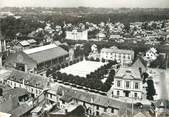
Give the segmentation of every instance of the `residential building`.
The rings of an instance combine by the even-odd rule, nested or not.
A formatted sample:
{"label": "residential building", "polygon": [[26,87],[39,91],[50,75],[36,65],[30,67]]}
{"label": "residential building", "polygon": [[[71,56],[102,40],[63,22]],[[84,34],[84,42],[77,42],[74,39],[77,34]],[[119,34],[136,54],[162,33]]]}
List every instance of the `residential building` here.
{"label": "residential building", "polygon": [[7,81],[7,84],[11,87],[13,88],[16,87],[24,88],[36,98],[43,93],[44,90],[46,90],[45,97],[46,95],[45,99],[47,99],[49,103],[53,104],[57,104],[56,105],[59,110],[58,113],[60,113],[61,112],[66,114],[67,113],[73,111],[76,107],[80,106],[84,106],[82,107],[85,108],[85,114],[90,115],[98,116],[104,113],[105,113],[111,116],[113,115],[117,115],[120,113],[121,109],[126,107],[127,106],[123,103],[115,100],[106,96],[103,96],[99,94],[96,94],[84,91],[66,86],[62,84],[56,83],[48,83],[47,79],[37,75],[31,74],[26,73],[21,71],[15,70],[13,70]]}
{"label": "residential building", "polygon": [[105,96],[95,94],[83,91],[77,90],[79,89],[74,89],[62,86],[55,85],[54,84],[52,88],[49,92],[48,90],[47,99],[52,103],[57,103],[58,108],[62,110],[62,112],[66,112],[64,113],[70,112],[74,109],[81,105],[82,106],[85,108],[85,114],[90,115],[98,116],[104,113],[105,113],[111,116],[116,115],[118,115],[120,111],[120,109],[124,107],[125,108],[124,104],[118,101],[112,99]]}
{"label": "residential building", "polygon": [[34,73],[40,73],[44,71],[44,69],[56,64],[62,63],[62,62],[66,61],[66,59],[69,55],[69,53],[67,51],[60,47],[55,45],[56,44],[51,44],[49,45],[43,46],[35,48],[25,50],[10,54],[7,59],[6,62],[6,66],[11,66],[15,68],[16,69],[27,72]]}
{"label": "residential building", "polygon": [[114,78],[114,82],[113,95],[115,96],[122,97],[126,97],[140,99],[142,98],[142,95],[143,91],[141,75],[138,67],[121,67],[116,74]]}
{"label": "residential building", "polygon": [[15,45],[20,49],[18,50],[23,50],[32,48],[38,45],[36,45],[37,42],[33,39],[27,39],[29,40],[24,40],[17,43],[19,44]]}
{"label": "residential building", "polygon": [[146,53],[146,54],[145,58],[149,61],[153,61],[153,60],[157,59],[158,53],[157,55],[157,50],[154,48],[150,48]]}
{"label": "residential building", "polygon": [[31,93],[33,97],[36,97],[40,95],[43,90],[47,87],[48,82],[47,78],[45,78],[41,76],[29,73],[26,73],[22,71],[16,70],[12,70],[11,74],[10,74],[8,79],[7,80],[7,84],[12,88],[21,88],[25,89],[30,93]]}
{"label": "residential building", "polygon": [[134,59],[134,52],[133,50],[129,50],[119,49],[115,46],[114,46],[110,48],[103,48],[101,49],[100,58],[101,60],[105,59],[103,60],[111,60],[116,61],[122,65],[126,65],[131,64]]}
{"label": "residential building", "polygon": [[81,31],[75,30],[71,30],[73,31],[66,31],[66,39],[71,40],[88,40],[88,31],[87,30]]}

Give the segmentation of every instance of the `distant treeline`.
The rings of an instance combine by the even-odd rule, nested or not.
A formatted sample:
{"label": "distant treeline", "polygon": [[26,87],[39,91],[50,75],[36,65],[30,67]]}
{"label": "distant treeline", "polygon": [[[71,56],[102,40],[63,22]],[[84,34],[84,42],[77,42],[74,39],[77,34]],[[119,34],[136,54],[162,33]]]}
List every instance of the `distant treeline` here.
{"label": "distant treeline", "polygon": [[[80,15],[66,14],[61,15],[55,14],[34,14],[34,18],[36,18],[36,17],[41,20],[50,21],[51,21],[57,24],[62,24],[64,20],[67,23],[77,24],[87,22],[95,23],[97,24],[101,22],[108,22],[110,18],[110,22],[114,23],[119,22],[123,22],[121,23],[127,24],[133,22],[145,22],[152,21],[165,20],[169,19],[169,10],[168,13],[152,12],[153,13],[147,12],[137,12],[123,13],[105,14],[78,14]],[[24,14],[24,17],[29,17],[32,15],[28,14]]]}

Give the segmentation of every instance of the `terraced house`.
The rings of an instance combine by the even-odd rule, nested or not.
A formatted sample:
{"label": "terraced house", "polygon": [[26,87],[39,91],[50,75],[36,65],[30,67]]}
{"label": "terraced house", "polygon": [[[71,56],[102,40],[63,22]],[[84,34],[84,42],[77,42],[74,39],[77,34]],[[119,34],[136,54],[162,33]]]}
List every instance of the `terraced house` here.
{"label": "terraced house", "polygon": [[77,89],[70,88],[62,86],[55,85],[50,91],[48,91],[47,99],[50,100],[51,103],[57,103],[59,109],[61,110],[57,113],[54,114],[61,114],[59,113],[65,114],[71,112],[71,111],[79,106],[81,106],[84,108],[84,112],[86,115],[90,115],[97,116],[104,114],[107,114],[111,116],[115,115],[119,115],[120,111],[124,108],[125,108],[125,104],[121,102],[114,100],[111,98],[97,94],[90,93],[85,91],[81,91]]}

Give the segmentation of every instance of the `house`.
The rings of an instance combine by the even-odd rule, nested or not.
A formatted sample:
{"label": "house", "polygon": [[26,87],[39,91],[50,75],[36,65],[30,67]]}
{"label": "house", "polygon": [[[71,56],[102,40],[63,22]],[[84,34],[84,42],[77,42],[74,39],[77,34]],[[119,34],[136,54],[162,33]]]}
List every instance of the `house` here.
{"label": "house", "polygon": [[14,53],[11,53],[8,57],[6,61],[6,66],[10,65],[14,67],[16,69],[27,72],[36,73],[41,73],[44,69],[49,67],[55,64],[61,63],[65,61],[68,56],[68,52],[62,48],[53,44],[49,44],[51,45],[47,45],[30,49],[25,50]]}
{"label": "house", "polygon": [[158,53],[157,55],[157,50],[154,48],[150,48],[146,53],[146,54],[145,58],[149,61],[152,61],[157,59]]}
{"label": "house", "polygon": [[48,90],[47,99],[52,103],[57,103],[57,106],[60,110],[58,114],[61,112],[67,114],[65,113],[71,112],[71,111],[79,106],[83,106],[84,110],[85,108],[85,112],[87,115],[91,115],[98,116],[104,113],[109,114],[110,116],[114,115],[118,115],[121,108],[123,107],[125,108],[124,104],[118,101],[112,99],[105,96],[95,94],[87,92],[74,89],[67,87],[57,85],[53,85],[51,90],[49,92]]}
{"label": "house", "polygon": [[71,30],[73,31],[66,31],[66,38],[64,39],[73,40],[88,40],[88,31],[87,30],[81,31],[75,30]]}
{"label": "house", "polygon": [[100,32],[100,34],[99,32],[96,36],[98,39],[100,41],[106,38],[106,35],[105,34]]}
{"label": "house", "polygon": [[115,46],[114,46],[110,48],[103,48],[101,49],[100,58],[101,60],[105,59],[103,60],[111,60],[116,61],[122,65],[126,65],[131,64],[134,59],[134,52],[133,50],[129,50],[119,49]]}
{"label": "house", "polygon": [[124,38],[120,35],[112,35],[114,34],[110,35],[110,39],[121,39]]}
{"label": "house", "polygon": [[16,88],[12,89],[12,88],[8,86],[3,84],[3,86],[1,83],[0,87],[1,91],[0,102],[0,112],[7,112],[11,114],[10,112],[14,110],[16,108],[20,106],[20,104],[25,102],[28,101],[29,97],[29,93],[24,89],[20,88]]}
{"label": "house", "polygon": [[143,91],[141,75],[138,66],[137,68],[135,67],[121,67],[116,74],[114,78],[114,85],[113,94],[114,96],[123,97],[127,97],[131,98],[140,99],[142,98],[142,93]]}
{"label": "house", "polygon": [[22,41],[20,41],[17,46],[21,48],[22,50],[25,49],[29,49],[30,43],[28,41],[24,40]]}
{"label": "house", "polygon": [[29,49],[36,46],[37,44],[36,45],[37,42],[33,39],[29,39],[27,40],[19,41],[16,45],[20,51],[21,50]]}
{"label": "house", "polygon": [[41,76],[34,74],[26,73],[22,71],[16,70],[12,70],[12,73],[10,74],[8,79],[7,80],[7,84],[12,88],[21,88],[25,89],[30,93],[32,94],[32,97],[36,97],[40,95],[45,88],[47,87],[48,81],[47,79]]}

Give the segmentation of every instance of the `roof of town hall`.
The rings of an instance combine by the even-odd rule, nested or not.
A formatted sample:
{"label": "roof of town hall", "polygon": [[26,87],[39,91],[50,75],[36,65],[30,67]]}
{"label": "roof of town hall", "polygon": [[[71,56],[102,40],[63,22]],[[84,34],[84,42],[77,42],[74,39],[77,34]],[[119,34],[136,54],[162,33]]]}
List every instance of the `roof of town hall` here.
{"label": "roof of town hall", "polygon": [[122,78],[131,79],[135,79],[140,80],[141,78],[141,76],[140,71],[138,66],[138,68],[136,67],[120,67],[117,73],[116,72],[115,78]]}

